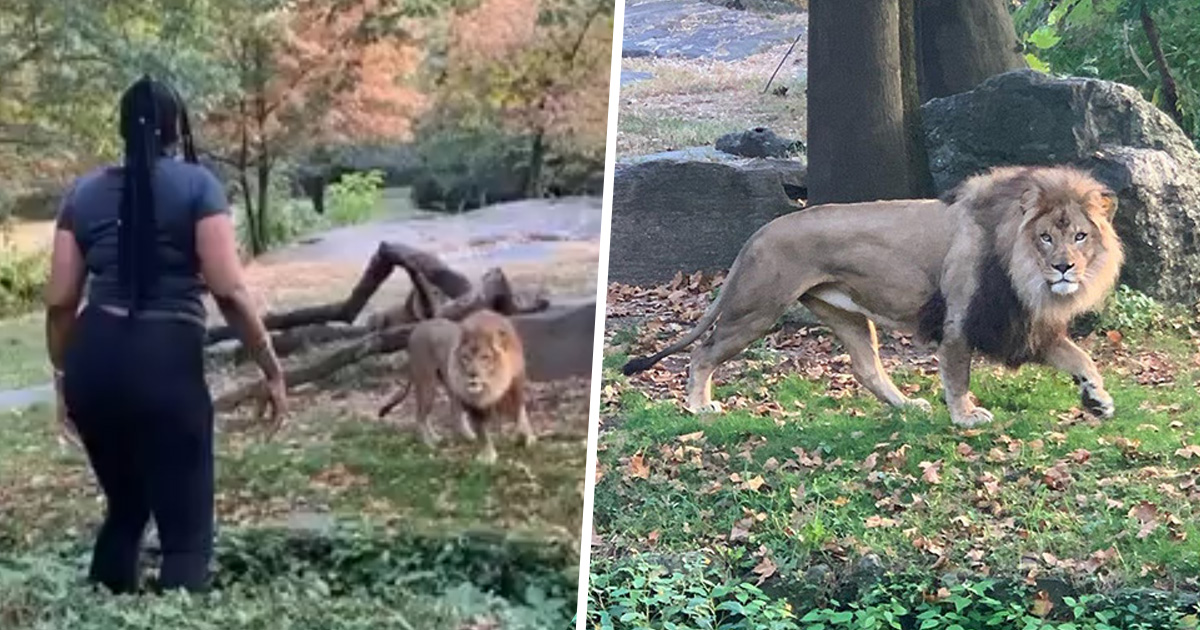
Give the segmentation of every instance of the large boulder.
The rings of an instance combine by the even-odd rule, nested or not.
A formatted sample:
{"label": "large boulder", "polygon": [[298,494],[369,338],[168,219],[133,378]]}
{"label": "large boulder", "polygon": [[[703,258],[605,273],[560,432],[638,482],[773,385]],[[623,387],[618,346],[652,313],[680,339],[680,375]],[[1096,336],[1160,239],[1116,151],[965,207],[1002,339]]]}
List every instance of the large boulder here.
{"label": "large boulder", "polygon": [[938,195],[950,189],[969,176],[997,165],[1032,165],[1073,164],[1087,169],[1120,196],[1114,224],[1126,247],[1127,259],[1121,281],[1163,301],[1191,304],[1200,299],[1200,154],[1176,124],[1132,87],[1107,81],[1079,78],[1058,79],[1030,70],[1018,70],[993,77],[972,91],[930,101],[921,107],[930,164]]}
{"label": "large boulder", "polygon": [[706,146],[620,160],[615,166],[612,211],[609,280],[644,286],[668,281],[678,272],[727,270],[747,239],[760,227],[779,216],[798,209],[794,200],[805,197],[806,165],[801,159],[742,158]]}

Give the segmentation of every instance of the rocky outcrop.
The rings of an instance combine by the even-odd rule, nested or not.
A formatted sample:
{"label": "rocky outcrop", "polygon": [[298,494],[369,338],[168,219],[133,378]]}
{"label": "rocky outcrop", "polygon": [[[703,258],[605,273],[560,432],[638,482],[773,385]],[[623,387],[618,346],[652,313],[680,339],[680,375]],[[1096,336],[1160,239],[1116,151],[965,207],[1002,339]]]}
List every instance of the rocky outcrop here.
{"label": "rocky outcrop", "polygon": [[727,270],[746,240],[761,226],[779,216],[798,209],[794,200],[805,197],[806,162],[798,159],[745,158],[718,151],[709,146],[625,159],[617,163],[614,173],[609,281],[646,285],[668,281],[678,272]]}
{"label": "rocky outcrop", "polygon": [[1079,78],[1057,79],[1028,69],[994,76],[974,90],[925,103],[922,114],[931,169],[938,194],[950,189],[968,176],[998,165],[1032,165],[1073,164],[1087,169],[1120,196],[1114,224],[1126,247],[1127,259],[1121,281],[1163,301],[1191,304],[1200,299],[1200,154],[1174,122],[1132,87],[1107,81]]}
{"label": "rocky outcrop", "polygon": [[743,157],[774,158],[783,158],[804,153],[804,145],[801,141],[782,138],[769,129],[762,127],[757,127],[744,131],[727,134],[719,138],[715,144],[715,148],[719,151]]}

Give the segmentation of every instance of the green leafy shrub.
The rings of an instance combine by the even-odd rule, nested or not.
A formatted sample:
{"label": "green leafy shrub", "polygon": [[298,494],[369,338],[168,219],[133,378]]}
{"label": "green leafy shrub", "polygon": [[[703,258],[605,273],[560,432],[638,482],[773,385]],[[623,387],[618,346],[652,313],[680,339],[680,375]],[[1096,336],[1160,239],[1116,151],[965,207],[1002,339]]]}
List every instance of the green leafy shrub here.
{"label": "green leafy shrub", "polygon": [[565,627],[574,610],[574,583],[567,574],[576,567],[569,548],[532,541],[518,542],[487,535],[425,536],[366,530],[346,530],[323,535],[270,530],[239,530],[221,533],[218,552],[219,579],[213,592],[199,597],[176,593],[160,596],[114,596],[98,593],[80,583],[88,562],[86,550],[81,544],[68,544],[21,555],[0,558],[0,626],[6,630],[148,630],[167,627],[182,630],[214,630],[232,628],[255,630],[396,630],[483,627],[528,630]]}
{"label": "green leafy shrub", "polygon": [[481,207],[488,204],[519,199],[524,196],[528,169],[530,143],[526,139],[487,125],[473,128],[434,128],[422,134],[416,147],[422,163],[421,174],[414,183],[413,199],[418,207],[449,212],[460,212]]}
{"label": "green leafy shrub", "polygon": [[329,187],[329,206],[327,211],[330,219],[335,225],[351,225],[366,222],[377,214],[382,198],[382,186],[384,179],[384,173],[378,169],[363,173],[347,173],[336,183]]}
{"label": "green leafy shrub", "polygon": [[[979,579],[944,585],[926,574],[892,574],[848,602],[830,601],[797,611],[785,596],[773,595],[739,578],[727,576],[702,560],[689,562],[681,570],[671,570],[636,559],[606,566],[594,563],[589,588],[588,622],[591,627],[608,630],[705,628],[715,630],[758,628],[789,630],[876,629],[965,630],[988,628],[1017,628],[1042,630],[1195,629],[1195,604],[1186,604],[1167,594],[1132,593],[1119,596],[1093,594],[1065,598],[1057,603],[1024,582],[1007,583],[996,579]],[[798,589],[778,586],[771,590],[793,595]]]}
{"label": "green leafy shrub", "polygon": [[[286,183],[282,177],[276,177],[272,179],[267,211],[265,215],[265,244],[268,250],[295,242],[298,238],[328,225],[328,220],[314,212],[308,200],[291,198],[286,188]],[[251,251],[250,224],[243,205],[235,204],[234,211],[237,224],[239,240],[244,251]],[[235,202],[242,201],[240,195],[235,198]]]}
{"label": "green leafy shrub", "polygon": [[1200,65],[1194,61],[1190,51],[1200,50],[1200,4],[1191,0],[1086,0],[1074,2],[1060,2],[1056,0],[1025,0],[1014,4],[1014,22],[1031,67],[1046,72],[1105,79],[1134,86],[1151,102],[1162,107],[1162,84],[1139,14],[1143,5],[1149,10],[1160,37],[1164,53],[1177,84],[1184,132],[1200,145]]}
{"label": "green leafy shrub", "polygon": [[41,301],[43,289],[48,278],[49,266],[49,254],[44,251],[33,253],[18,252],[11,242],[9,232],[11,228],[10,219],[0,218],[0,319],[26,313],[34,310]]}
{"label": "green leafy shrub", "polygon": [[1167,319],[1166,307],[1151,297],[1122,284],[1106,301],[1096,320],[1096,328],[1102,331],[1114,330],[1126,334],[1146,334],[1158,329]]}

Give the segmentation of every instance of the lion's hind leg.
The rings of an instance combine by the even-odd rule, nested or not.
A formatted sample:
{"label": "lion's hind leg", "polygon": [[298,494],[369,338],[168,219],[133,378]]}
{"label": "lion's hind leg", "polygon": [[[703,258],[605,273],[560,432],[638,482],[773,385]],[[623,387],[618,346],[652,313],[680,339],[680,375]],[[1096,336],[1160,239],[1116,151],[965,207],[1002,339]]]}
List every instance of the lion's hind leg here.
{"label": "lion's hind leg", "polygon": [[691,354],[687,392],[687,409],[694,413],[720,413],[722,408],[719,402],[712,400],[712,377],[717,367],[746,349],[753,342],[763,337],[785,311],[787,302],[772,308],[737,314],[719,319],[711,333]]}
{"label": "lion's hind leg", "polygon": [[929,413],[933,407],[927,400],[908,398],[896,387],[880,361],[876,330],[872,321],[863,315],[847,311],[816,298],[806,297],[801,300],[822,322],[829,326],[845,347],[851,359],[851,368],[860,383],[883,402],[894,407],[913,407]]}

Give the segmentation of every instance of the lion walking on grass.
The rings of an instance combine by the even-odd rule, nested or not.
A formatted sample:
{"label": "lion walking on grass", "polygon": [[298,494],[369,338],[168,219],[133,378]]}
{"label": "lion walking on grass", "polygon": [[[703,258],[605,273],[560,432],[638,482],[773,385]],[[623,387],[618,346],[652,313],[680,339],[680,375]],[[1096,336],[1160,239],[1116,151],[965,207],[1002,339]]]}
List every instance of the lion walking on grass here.
{"label": "lion walking on grass", "polygon": [[751,236],[735,260],[719,295],[690,333],[657,354],[627,362],[624,374],[640,372],[690,344],[711,329],[712,333],[691,353],[686,407],[694,412],[720,412],[720,405],[711,398],[713,370],[763,336],[797,299],[833,331],[847,349],[856,379],[879,399],[893,406],[932,409],[927,401],[907,397],[894,385],[880,362],[875,323],[916,334],[920,341],[936,344],[940,376],[952,422],[967,428],[992,421],[993,413],[972,403],[969,388],[971,358],[975,352],[1014,367],[1030,362],[1044,363],[1069,373],[1079,387],[1083,405],[1098,416],[1111,417],[1115,406],[1092,359],[1067,337],[1068,324],[1075,316],[1097,307],[1116,283],[1124,256],[1111,221],[1117,206],[1115,195],[1090,175],[1072,167],[1002,167],[968,179],[941,200],[905,200],[817,206],[774,219]]}

